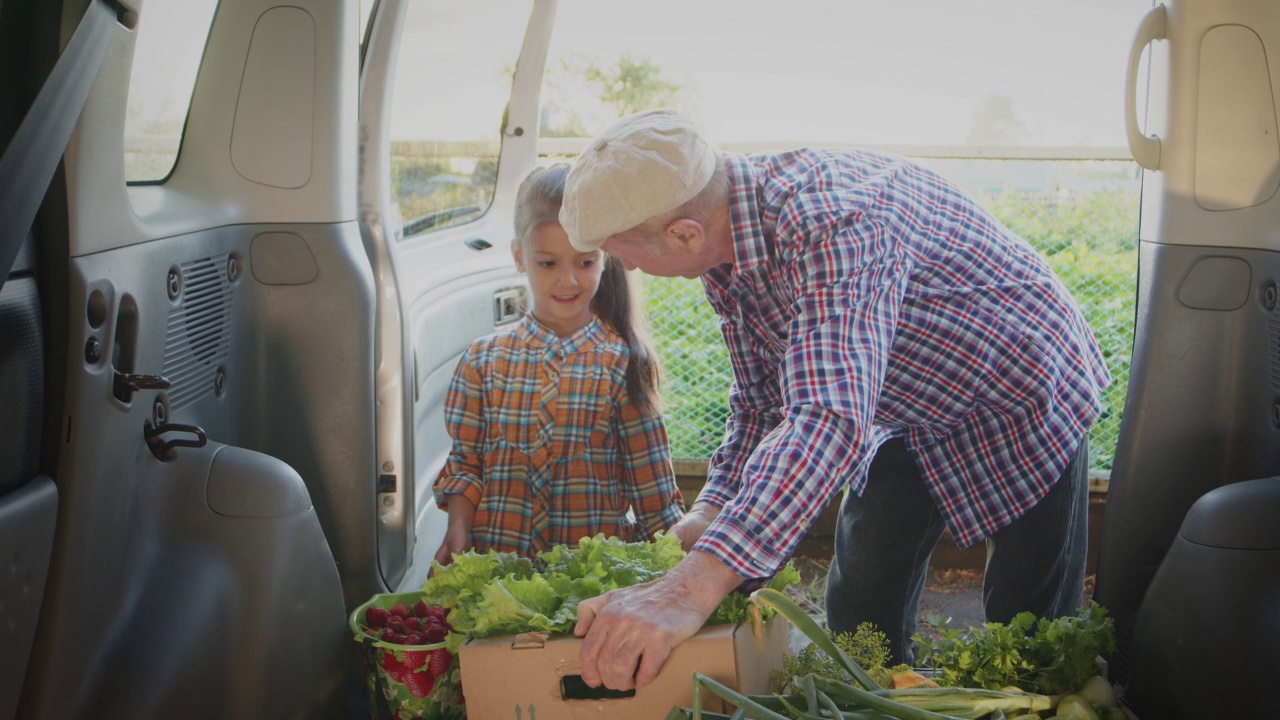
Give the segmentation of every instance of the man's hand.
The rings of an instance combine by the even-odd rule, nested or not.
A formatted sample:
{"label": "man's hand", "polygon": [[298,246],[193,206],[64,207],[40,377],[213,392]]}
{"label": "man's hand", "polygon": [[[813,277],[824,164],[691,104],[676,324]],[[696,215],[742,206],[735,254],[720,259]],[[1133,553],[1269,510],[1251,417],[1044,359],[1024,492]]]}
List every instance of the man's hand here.
{"label": "man's hand", "polygon": [[711,523],[718,515],[721,509],[719,506],[704,503],[697,504],[672,527],[670,532],[678,537],[684,550],[689,552]]}
{"label": "man's hand", "polygon": [[617,690],[639,689],[654,679],[674,647],[698,632],[723,598],[742,582],[742,578],[710,554],[699,551],[689,554],[666,576],[650,582],[617,590],[580,602],[575,635],[585,638],[580,654],[582,680],[591,687],[605,686]]}

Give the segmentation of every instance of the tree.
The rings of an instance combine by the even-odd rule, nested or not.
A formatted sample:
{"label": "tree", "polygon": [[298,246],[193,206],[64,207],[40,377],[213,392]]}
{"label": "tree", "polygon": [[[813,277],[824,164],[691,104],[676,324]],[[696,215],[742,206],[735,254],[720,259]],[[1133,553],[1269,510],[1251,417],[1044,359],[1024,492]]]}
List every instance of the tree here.
{"label": "tree", "polygon": [[681,87],[661,78],[661,68],[646,58],[635,61],[630,54],[624,54],[613,66],[602,68],[593,62],[586,67],[586,77],[600,88],[600,99],[616,108],[618,117],[641,111],[664,106],[672,100]]}
{"label": "tree", "polygon": [[609,64],[577,55],[565,56],[548,66],[544,78],[543,105],[541,121],[543,137],[586,137],[624,115],[652,108],[677,106],[685,87],[664,77],[662,68],[647,58],[635,59],[628,53]]}
{"label": "tree", "polygon": [[969,143],[975,145],[1020,145],[1030,140],[1030,132],[1016,114],[1012,97],[997,93],[991,93],[983,98],[971,114],[972,125],[967,137]]}

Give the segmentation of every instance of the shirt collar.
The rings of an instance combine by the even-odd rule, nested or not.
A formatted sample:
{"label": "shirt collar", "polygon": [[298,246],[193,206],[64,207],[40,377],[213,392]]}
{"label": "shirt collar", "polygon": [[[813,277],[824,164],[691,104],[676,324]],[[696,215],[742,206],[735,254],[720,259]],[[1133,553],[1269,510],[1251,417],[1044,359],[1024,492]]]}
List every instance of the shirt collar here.
{"label": "shirt collar", "polygon": [[768,261],[769,252],[765,229],[760,217],[757,199],[757,181],[754,167],[746,156],[738,154],[729,154],[729,204],[731,228],[731,238],[734,260],[732,265],[722,265],[712,269],[704,275],[704,285],[722,296],[729,292],[739,277],[754,270]]}
{"label": "shirt collar", "polygon": [[515,332],[530,345],[557,348],[566,355],[590,348],[605,340],[606,331],[597,318],[593,317],[588,324],[566,337],[561,339],[555,332],[538,322],[530,311],[516,327]]}

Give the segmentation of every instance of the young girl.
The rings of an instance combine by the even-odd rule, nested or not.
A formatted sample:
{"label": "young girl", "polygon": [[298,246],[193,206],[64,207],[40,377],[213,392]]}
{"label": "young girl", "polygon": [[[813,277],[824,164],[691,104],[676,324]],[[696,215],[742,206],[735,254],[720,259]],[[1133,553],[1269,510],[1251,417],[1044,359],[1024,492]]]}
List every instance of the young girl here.
{"label": "young girl", "polygon": [[655,532],[669,529],[684,513],[684,504],[674,479],[666,430],[657,406],[657,370],[651,349],[640,339],[634,326],[627,277],[621,262],[598,251],[580,253],[571,246],[558,218],[568,165],[536,170],[519,187],[512,251],[517,268],[528,275],[533,307],[519,325],[475,340],[460,360],[445,400],[445,421],[454,446],[433,487],[437,504],[449,514],[448,530],[435,559],[444,565],[466,549],[512,551],[529,557],[556,544],[575,544],[583,537],[602,533],[629,541],[651,539]]}

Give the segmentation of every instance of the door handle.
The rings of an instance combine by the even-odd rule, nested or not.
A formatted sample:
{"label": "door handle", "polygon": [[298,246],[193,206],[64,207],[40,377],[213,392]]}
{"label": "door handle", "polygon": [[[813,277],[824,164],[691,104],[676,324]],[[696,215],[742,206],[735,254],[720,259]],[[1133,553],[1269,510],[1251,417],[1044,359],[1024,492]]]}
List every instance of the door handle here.
{"label": "door handle", "polygon": [[133,393],[143,389],[168,389],[172,383],[165,377],[158,375],[123,373],[115,371],[113,381],[113,394],[124,402],[130,402]]}
{"label": "door handle", "polygon": [[[152,453],[158,460],[167,461],[173,459],[169,452],[175,448],[180,447],[199,448],[207,444],[207,434],[198,426],[172,423],[154,426],[148,420],[144,425],[144,439]],[[178,438],[166,441],[161,436],[173,432],[181,432],[193,435],[193,439]]]}
{"label": "door handle", "polygon": [[521,287],[511,287],[494,292],[494,325],[498,326],[517,321],[523,316],[525,304],[525,290]]}
{"label": "door handle", "polygon": [[1164,5],[1158,5],[1146,14],[1140,24],[1131,48],[1126,80],[1125,113],[1127,136],[1130,149],[1135,161],[1142,167],[1153,171],[1159,169],[1161,156],[1161,139],[1156,135],[1144,136],[1137,122],[1137,101],[1136,97],[1137,73],[1141,55],[1146,46],[1155,41],[1166,39],[1167,33],[1167,12]]}

